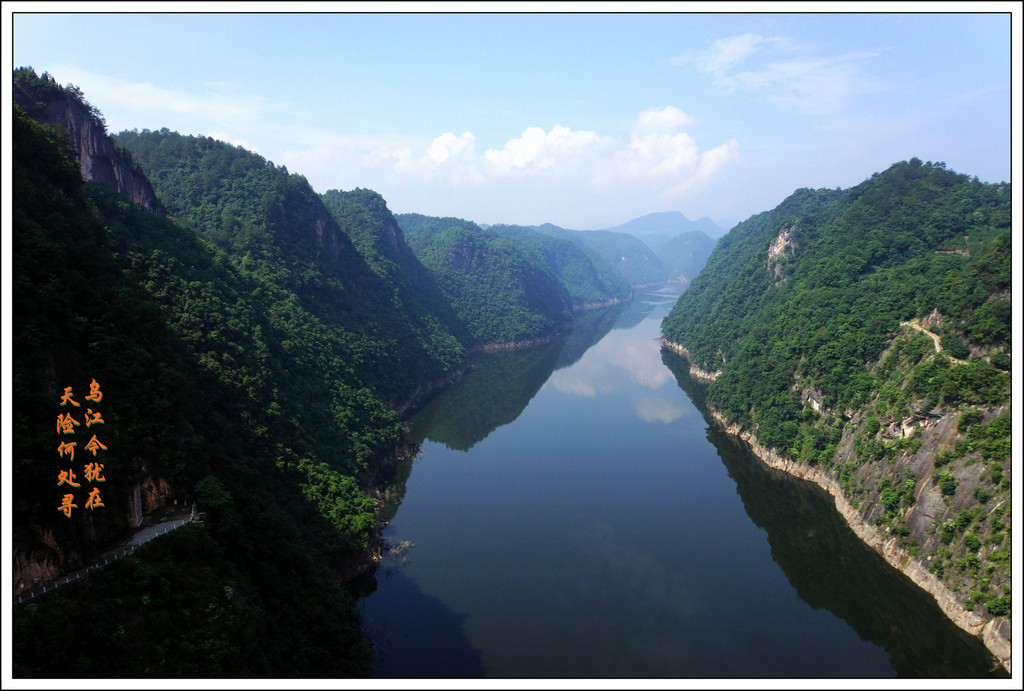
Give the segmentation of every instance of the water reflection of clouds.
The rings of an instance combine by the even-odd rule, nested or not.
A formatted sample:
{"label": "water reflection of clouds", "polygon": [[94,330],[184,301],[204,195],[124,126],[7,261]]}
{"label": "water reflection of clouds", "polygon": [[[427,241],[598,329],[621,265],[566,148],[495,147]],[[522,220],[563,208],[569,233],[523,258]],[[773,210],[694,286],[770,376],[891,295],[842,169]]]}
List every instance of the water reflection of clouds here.
{"label": "water reflection of clouds", "polygon": [[554,372],[546,384],[565,394],[590,398],[611,393],[622,394],[624,389],[642,387],[641,395],[629,397],[639,419],[648,422],[672,423],[688,411],[681,401],[668,396],[652,396],[642,394],[643,389],[657,390],[675,379],[662,362],[660,348],[643,330],[634,330],[614,331],[589,350],[583,358],[571,367]]}
{"label": "water reflection of clouds", "polygon": [[688,408],[683,405],[681,401],[675,401],[660,397],[643,397],[631,401],[638,418],[646,422],[660,422],[666,424],[670,424],[683,416],[688,412]]}
{"label": "water reflection of clouds", "polygon": [[[571,367],[554,372],[547,383],[564,393],[591,397],[601,393],[610,393],[619,390],[631,381],[651,389],[657,389],[674,380],[672,374],[663,364],[659,348],[648,337],[638,339],[634,330],[612,332],[589,350],[581,360]],[[623,378],[621,370],[628,374],[628,378]]]}

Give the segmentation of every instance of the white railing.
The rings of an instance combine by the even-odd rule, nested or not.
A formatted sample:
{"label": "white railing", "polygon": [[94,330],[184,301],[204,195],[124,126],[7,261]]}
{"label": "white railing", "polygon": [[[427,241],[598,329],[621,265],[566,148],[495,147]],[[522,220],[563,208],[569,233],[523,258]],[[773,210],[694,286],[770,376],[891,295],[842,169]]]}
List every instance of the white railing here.
{"label": "white railing", "polygon": [[188,519],[182,519],[168,523],[162,531],[155,532],[140,541],[129,545],[116,552],[107,554],[102,557],[102,563],[99,559],[93,564],[56,580],[52,583],[43,584],[41,591],[36,587],[17,595],[14,604],[21,604],[26,603],[45,593],[51,592],[87,576],[90,570],[104,567],[112,561],[127,555],[133,554],[137,547],[193,521],[195,514],[195,503],[193,503],[191,513]]}

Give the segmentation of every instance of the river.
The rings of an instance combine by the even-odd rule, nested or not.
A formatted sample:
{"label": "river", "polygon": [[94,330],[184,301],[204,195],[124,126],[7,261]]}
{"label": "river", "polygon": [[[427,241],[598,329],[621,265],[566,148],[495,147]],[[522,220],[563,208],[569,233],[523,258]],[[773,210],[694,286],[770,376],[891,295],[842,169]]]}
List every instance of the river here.
{"label": "river", "polygon": [[686,375],[677,356],[660,349],[660,323],[679,295],[677,286],[644,293],[627,305],[583,313],[572,330],[547,345],[481,356],[472,371],[410,419],[411,432],[422,453],[398,468],[391,488],[386,539],[404,546],[383,561],[375,575],[374,591],[359,601],[364,627],[374,643],[374,676],[381,678],[802,678],[986,677],[993,663],[984,647],[945,619],[932,599],[855,538],[820,488],[767,468],[738,441],[708,425],[700,391]]}

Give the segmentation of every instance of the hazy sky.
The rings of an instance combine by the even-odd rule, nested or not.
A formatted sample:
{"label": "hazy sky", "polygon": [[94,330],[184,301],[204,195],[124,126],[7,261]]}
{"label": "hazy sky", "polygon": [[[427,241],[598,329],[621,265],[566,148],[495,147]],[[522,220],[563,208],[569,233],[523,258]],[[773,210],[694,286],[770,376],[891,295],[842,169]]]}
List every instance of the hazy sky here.
{"label": "hazy sky", "polygon": [[[725,227],[775,206],[798,187],[849,187],[896,162],[916,156],[992,182],[1011,181],[1011,24],[1019,30],[1020,16],[1006,13],[1017,3],[954,5],[995,11],[982,14],[811,14],[805,13],[481,14],[87,14],[21,13],[22,9],[52,11],[53,3],[13,3],[13,66],[30,66],[77,85],[106,118],[109,131],[164,127],[186,134],[208,135],[246,147],[308,179],[316,191],[365,187],[381,192],[392,211],[461,217],[483,223],[554,224],[574,229],[606,228],[655,211],[680,211],[693,219],[707,216]],[[688,4],[633,4],[607,7],[679,10]],[[886,3],[856,7],[918,10],[936,5]],[[176,6],[112,3],[111,12]],[[796,9],[829,9],[830,5],[800,4]],[[568,9],[596,7],[570,2]],[[490,5],[443,5],[492,9]]]}

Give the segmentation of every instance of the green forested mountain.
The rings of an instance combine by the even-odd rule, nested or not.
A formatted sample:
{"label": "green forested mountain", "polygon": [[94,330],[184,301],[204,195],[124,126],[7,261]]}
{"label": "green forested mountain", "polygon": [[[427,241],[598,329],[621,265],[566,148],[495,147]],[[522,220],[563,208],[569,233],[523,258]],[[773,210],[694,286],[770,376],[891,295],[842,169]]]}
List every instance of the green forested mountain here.
{"label": "green forested mountain", "polygon": [[542,256],[550,269],[562,280],[577,307],[625,299],[630,295],[630,287],[626,279],[600,256],[596,251],[565,239],[538,232],[531,228],[503,224],[490,226],[490,230],[534,249]]}
{"label": "green forested mountain", "polygon": [[[913,160],[897,164],[848,190],[798,190],[775,209],[749,218],[720,240],[704,268],[662,324],[665,341],[684,349],[693,370],[715,378],[707,390],[707,403],[723,417],[755,435],[761,445],[832,477],[861,515],[942,579],[965,610],[990,618],[1009,614],[1010,416],[1010,186],[984,183],[935,164]],[[941,353],[915,325],[940,337]]]}
{"label": "green forested mountain", "polygon": [[716,243],[710,236],[700,231],[692,231],[666,240],[656,246],[652,246],[664,265],[669,278],[673,280],[691,280],[697,276],[703,268]]}
{"label": "green forested mountain", "polygon": [[[462,361],[463,349],[443,323],[443,309],[436,289],[410,254],[380,197],[365,190],[335,197],[330,211],[301,175],[291,174],[247,150],[204,137],[182,136],[174,132],[122,132],[115,138],[152,181],[169,214],[227,252],[244,270],[274,278],[291,292],[302,308],[343,334],[355,348],[351,365],[393,405],[409,397],[419,377],[441,377]],[[334,214],[340,214],[347,226],[340,226]]]}
{"label": "green forested mountain", "polygon": [[669,279],[665,268],[657,255],[639,239],[630,234],[605,230],[591,230],[583,231],[569,230],[550,224],[544,224],[536,228],[539,232],[570,240],[594,251],[625,278],[632,285],[643,285],[661,283]]}
{"label": "green forested mountain", "polygon": [[[337,585],[328,565],[370,540],[374,508],[357,481],[372,458],[400,441],[398,419],[340,362],[336,381],[301,374],[317,362],[332,367],[331,335],[277,287],[234,268],[230,259],[183,228],[139,208],[105,186],[83,183],[61,138],[15,111],[15,187],[18,192],[14,228],[15,295],[14,496],[15,547],[23,560],[67,571],[88,563],[127,530],[133,488],[152,480],[167,485],[172,496],[199,502],[209,512],[207,525],[184,528],[91,575],[89,581],[15,610],[14,671],[17,676],[151,676],[346,675],[366,673],[366,653],[351,595]],[[102,508],[85,509],[83,493],[70,517],[54,510],[58,502],[54,423],[62,389],[70,385],[82,403],[93,379],[101,384],[103,461]],[[83,448],[66,468],[82,478]]]}
{"label": "green forested mountain", "polygon": [[541,339],[571,323],[573,299],[566,286],[536,246],[527,244],[461,219],[428,217],[417,214],[402,214],[396,218],[416,255],[429,270],[457,316],[465,342],[472,347]]}
{"label": "green forested mountain", "polygon": [[[121,146],[135,146],[132,167],[157,172],[168,217],[157,216],[101,183],[84,183],[75,160],[106,137],[101,118],[69,88],[61,88],[28,70],[15,78],[35,81],[78,104],[56,129],[40,125],[15,108],[14,225],[14,470],[16,574],[65,573],[86,564],[126,534],[140,487],[161,488],[156,497],[145,493],[143,512],[159,510],[174,498],[199,505],[208,514],[206,525],[183,528],[53,596],[17,608],[15,620],[15,673],[19,676],[352,676],[368,672],[368,652],[350,594],[338,580],[375,549],[374,505],[365,488],[381,463],[403,445],[402,426],[395,409],[424,379],[462,365],[463,348],[430,310],[434,298],[426,274],[396,278],[384,260],[402,261],[402,248],[378,247],[365,232],[384,211],[376,198],[356,193],[336,211],[350,219],[355,245],[302,179],[227,144],[169,133],[127,133]],[[55,509],[60,502],[56,462],[63,458],[79,480],[89,456],[81,428],[64,439],[53,428],[63,388],[70,386],[81,402],[94,379],[102,386],[103,506],[87,510],[82,492],[70,517]],[[58,456],[58,442],[77,438],[78,457]],[[70,131],[77,151],[63,137]]]}

